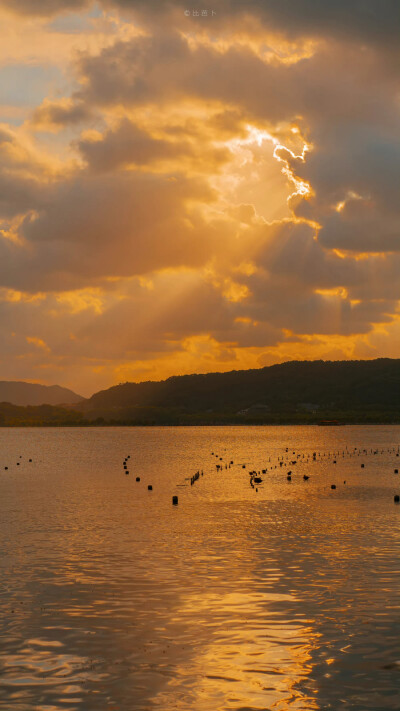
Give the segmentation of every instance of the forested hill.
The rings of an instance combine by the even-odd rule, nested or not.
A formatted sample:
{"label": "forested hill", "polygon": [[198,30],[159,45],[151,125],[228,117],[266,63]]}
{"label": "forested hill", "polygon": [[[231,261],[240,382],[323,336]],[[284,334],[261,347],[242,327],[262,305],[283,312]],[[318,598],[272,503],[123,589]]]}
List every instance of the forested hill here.
{"label": "forested hill", "polygon": [[125,383],[97,393],[74,407],[90,419],[103,417],[107,420],[150,423],[185,423],[231,421],[277,422],[282,421],[315,421],[326,416],[339,416],[350,421],[397,421],[400,414],[400,359],[378,359],[365,361],[293,361],[259,369],[197,375],[174,376],[160,382]]}

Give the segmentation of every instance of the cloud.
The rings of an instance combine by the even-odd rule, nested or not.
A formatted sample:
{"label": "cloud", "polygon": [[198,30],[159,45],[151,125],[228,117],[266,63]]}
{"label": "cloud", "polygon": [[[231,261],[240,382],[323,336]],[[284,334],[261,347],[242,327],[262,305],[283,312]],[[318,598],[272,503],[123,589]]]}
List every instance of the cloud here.
{"label": "cloud", "polygon": [[333,3],[316,0],[286,0],[279,2],[272,0],[249,0],[245,3],[241,0],[220,0],[213,8],[208,10],[207,16],[197,16],[192,12],[197,8],[190,8],[191,13],[185,14],[188,8],[186,0],[105,0],[103,6],[119,8],[124,12],[132,13],[153,28],[161,24],[165,27],[166,23],[198,30],[223,32],[225,27],[255,30],[260,24],[263,31],[275,32],[290,39],[301,37],[338,39],[342,41],[375,44],[381,49],[398,50],[398,30],[400,23],[400,9],[396,0],[337,0]]}
{"label": "cloud", "polygon": [[44,199],[43,182],[47,176],[49,168],[28,143],[21,140],[17,133],[5,126],[0,126],[0,219],[9,220],[19,215],[23,215],[41,205]]}
{"label": "cloud", "polygon": [[176,162],[177,166],[181,165],[182,157],[190,158],[196,165],[198,171],[202,163],[208,171],[211,167],[217,167],[219,163],[228,161],[230,155],[228,149],[206,147],[199,151],[189,140],[180,139],[175,141],[155,138],[128,119],[123,119],[116,128],[110,129],[102,136],[83,138],[78,142],[79,151],[93,172],[103,172],[126,167],[130,165],[139,166],[145,166],[152,163],[169,161],[169,164]]}
{"label": "cloud", "polygon": [[[201,44],[194,47],[178,32],[172,31],[164,35],[138,37],[126,42],[117,42],[95,56],[82,57],[77,66],[83,82],[82,89],[76,92],[76,99],[103,108],[120,105],[131,108],[152,104],[166,105],[191,100],[223,103],[242,112],[251,120],[263,121],[273,129],[280,123],[300,121],[315,145],[329,133],[333,141],[335,133],[339,140],[346,126],[354,130],[358,123],[370,130],[370,136],[366,135],[364,140],[369,141],[377,126],[396,129],[395,115],[398,111],[394,94],[397,79],[394,73],[388,72],[374,49],[368,48],[360,52],[359,48],[351,45],[340,47],[336,44],[323,45],[312,54],[289,65],[283,61],[267,61],[248,45],[229,46],[225,51]],[[388,105],[393,106],[395,114],[385,111]]]}
{"label": "cloud", "polygon": [[[174,373],[261,366],[266,363],[294,357],[328,357],[335,349],[336,357],[364,357],[368,347],[372,358],[382,350],[388,355],[395,355],[399,336],[395,324],[387,323],[386,333],[367,329],[371,312],[370,305],[353,306],[338,297],[325,297],[300,289],[294,294],[292,285],[279,284],[277,277],[267,288],[265,274],[251,280],[252,292],[250,299],[236,304],[227,300],[205,275],[201,276],[195,271],[180,270],[156,274],[149,280],[130,279],[110,284],[108,290],[69,292],[68,299],[62,295],[44,294],[39,298],[13,292],[0,293],[0,318],[4,327],[0,334],[2,373],[15,378],[19,368],[24,367],[25,377],[74,384],[84,393],[127,377],[165,377]],[[316,325],[323,336],[315,336]],[[374,316],[380,317],[378,304]],[[285,333],[281,327],[294,330]]]}
{"label": "cloud", "polygon": [[0,5],[16,14],[40,16],[51,16],[61,12],[81,10],[89,6],[91,0],[41,0],[39,3],[34,0],[1,0]]}
{"label": "cloud", "polygon": [[81,287],[106,277],[135,275],[173,266],[202,266],[209,258],[210,251],[223,250],[226,236],[216,233],[216,227],[205,222],[195,205],[212,201],[213,193],[204,181],[174,176],[133,174],[89,176],[84,174],[76,178],[54,186],[46,197],[46,204],[34,220],[25,220],[20,230],[22,244],[4,240],[0,243],[1,257],[0,276],[2,284],[8,287],[25,290],[62,290]]}
{"label": "cloud", "polygon": [[84,19],[90,6],[83,2],[26,3],[13,3],[14,21],[42,28],[51,14],[81,11],[78,48],[68,65],[64,61],[65,80],[43,100],[38,93],[36,107],[19,130],[4,126],[0,134],[0,280],[5,289],[0,314],[4,326],[3,365],[13,373],[18,360],[32,378],[42,371],[62,377],[65,366],[78,382],[107,385],[122,374],[156,374],[247,367],[294,357],[393,353],[398,337],[400,215],[398,206],[399,120],[396,67],[398,2],[293,2],[220,0],[215,17],[186,17],[183,2],[103,1],[95,12],[100,35],[84,44]]}
{"label": "cloud", "polygon": [[86,122],[92,118],[93,114],[90,108],[82,103],[74,102],[70,99],[64,99],[57,101],[51,101],[46,99],[41,106],[37,107],[33,112],[31,120],[34,127],[43,130],[61,129],[68,126]]}

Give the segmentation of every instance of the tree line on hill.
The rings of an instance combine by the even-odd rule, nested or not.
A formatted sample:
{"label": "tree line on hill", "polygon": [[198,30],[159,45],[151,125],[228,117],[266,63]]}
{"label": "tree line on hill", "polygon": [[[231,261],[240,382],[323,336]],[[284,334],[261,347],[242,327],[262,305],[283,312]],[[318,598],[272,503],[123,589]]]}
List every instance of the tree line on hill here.
{"label": "tree line on hill", "polygon": [[326,420],[336,420],[342,423],[377,423],[400,422],[400,359],[377,359],[368,361],[294,361],[258,369],[196,375],[174,376],[164,381],[121,384],[95,394],[90,398],[66,407],[17,408],[0,403],[0,425],[9,426],[13,424],[45,425],[189,425],[234,424],[314,424]]}

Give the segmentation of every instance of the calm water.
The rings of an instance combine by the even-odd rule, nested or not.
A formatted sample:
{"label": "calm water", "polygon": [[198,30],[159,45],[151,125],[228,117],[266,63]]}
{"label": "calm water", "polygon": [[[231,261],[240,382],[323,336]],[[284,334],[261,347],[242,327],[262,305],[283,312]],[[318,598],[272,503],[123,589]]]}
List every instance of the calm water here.
{"label": "calm water", "polygon": [[[318,709],[399,709],[400,645],[399,590],[400,508],[392,499],[400,490],[398,449],[400,427],[346,427],[0,429],[1,638],[0,708],[9,711],[96,711],[183,710],[188,711]],[[248,470],[268,468],[257,491],[250,486]],[[188,479],[198,470],[205,472],[192,487]],[[130,453],[129,476],[124,475],[123,460]],[[172,494],[179,495],[179,506],[171,506]],[[279,464],[281,456],[298,464]],[[287,470],[292,469],[292,481],[286,481]],[[320,452],[315,463],[308,455]]]}

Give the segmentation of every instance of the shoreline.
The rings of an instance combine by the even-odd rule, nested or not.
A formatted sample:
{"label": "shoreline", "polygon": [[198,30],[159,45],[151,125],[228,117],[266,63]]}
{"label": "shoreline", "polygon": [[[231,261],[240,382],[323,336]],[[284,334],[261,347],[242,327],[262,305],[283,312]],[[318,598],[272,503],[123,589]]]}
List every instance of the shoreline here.
{"label": "shoreline", "polygon": [[322,426],[315,422],[292,422],[266,423],[245,422],[235,423],[226,422],[204,423],[100,423],[78,423],[74,424],[62,423],[48,423],[38,424],[32,423],[0,424],[0,429],[50,429],[67,429],[80,428],[95,429],[102,428],[107,429],[120,427],[139,428],[160,427],[158,428],[180,427],[184,428],[213,427],[323,427],[330,430],[337,428],[357,426],[367,427],[390,426],[400,426],[400,421],[370,422],[357,421],[344,423],[336,426]]}

